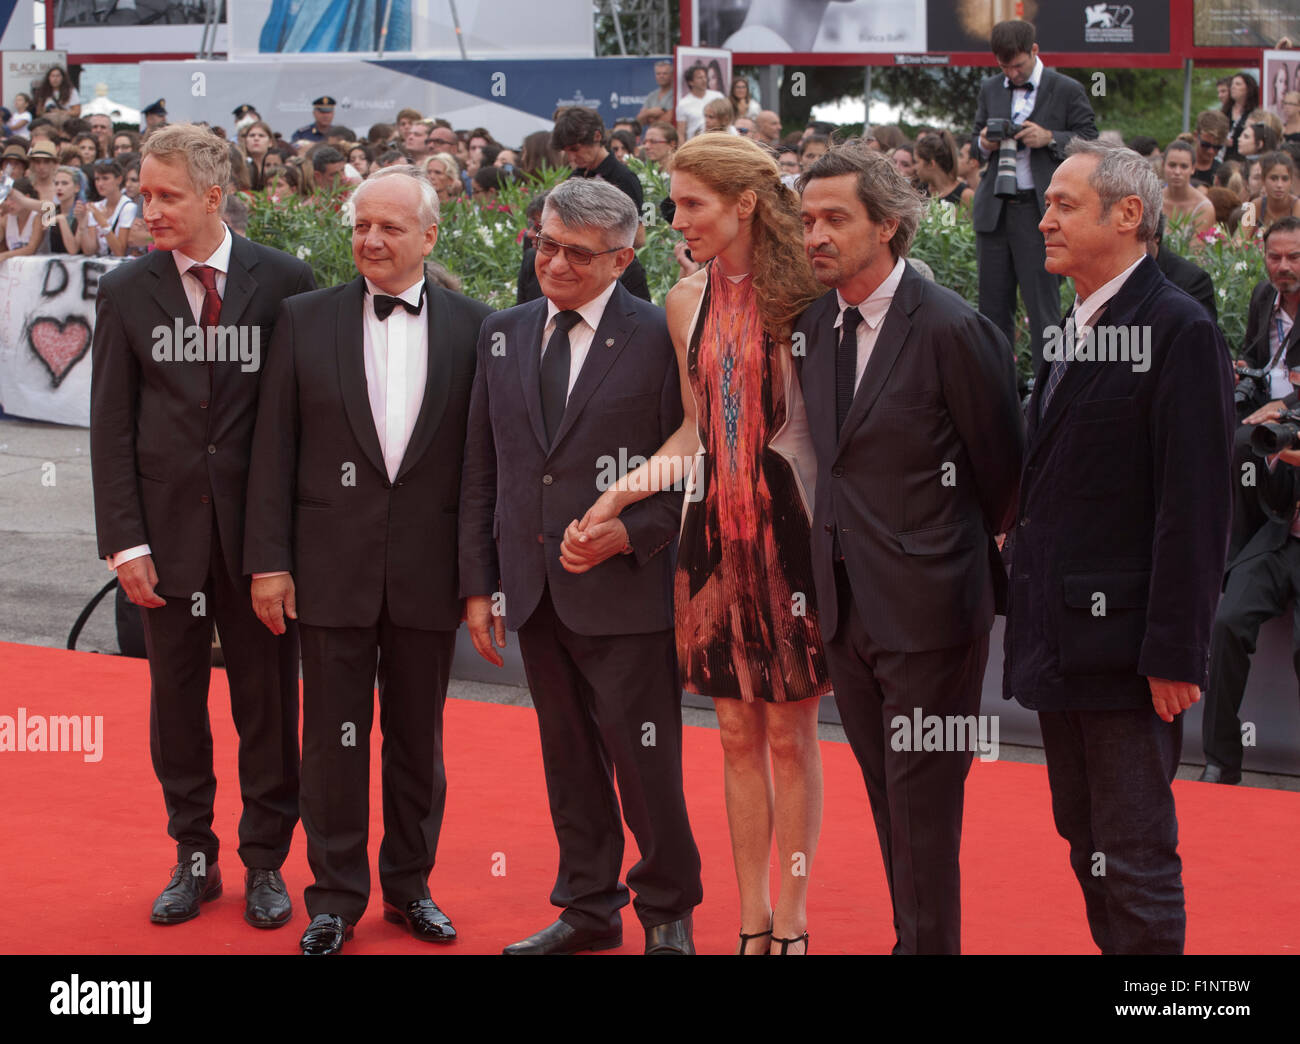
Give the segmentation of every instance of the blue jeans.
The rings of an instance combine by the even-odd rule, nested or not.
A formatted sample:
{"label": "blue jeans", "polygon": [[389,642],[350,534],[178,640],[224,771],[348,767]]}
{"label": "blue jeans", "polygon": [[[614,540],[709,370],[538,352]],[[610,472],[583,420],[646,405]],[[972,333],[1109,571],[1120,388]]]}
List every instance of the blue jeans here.
{"label": "blue jeans", "polygon": [[1185,932],[1185,909],[1177,842],[1177,819],[1170,782],[1175,776],[1182,747],[1182,716],[1167,724],[1148,707],[1138,710],[1076,710],[1039,712],[1056,828],[1070,844],[1070,862],[1082,889],[1091,933],[1102,954],[1183,953]]}

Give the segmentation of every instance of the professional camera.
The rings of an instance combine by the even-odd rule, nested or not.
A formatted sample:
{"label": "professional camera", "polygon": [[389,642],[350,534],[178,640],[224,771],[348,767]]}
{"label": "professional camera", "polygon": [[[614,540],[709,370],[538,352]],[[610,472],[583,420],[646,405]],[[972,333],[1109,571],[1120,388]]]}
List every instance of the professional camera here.
{"label": "professional camera", "polygon": [[1251,434],[1251,444],[1256,453],[1263,455],[1270,455],[1289,450],[1300,449],[1300,409],[1284,412],[1275,422],[1259,424]]}
{"label": "professional camera", "polygon": [[1239,379],[1234,389],[1234,404],[1238,406],[1248,405],[1254,402],[1257,397],[1267,392],[1269,385],[1269,375],[1267,370],[1258,369],[1240,368],[1235,371]]}
{"label": "professional camera", "polygon": [[1016,159],[1018,143],[1014,136],[1023,129],[1023,124],[1018,124],[1007,118],[990,118],[984,129],[985,136],[990,140],[998,143],[995,184],[995,196],[1002,198],[1015,198],[1018,193],[1016,173]]}

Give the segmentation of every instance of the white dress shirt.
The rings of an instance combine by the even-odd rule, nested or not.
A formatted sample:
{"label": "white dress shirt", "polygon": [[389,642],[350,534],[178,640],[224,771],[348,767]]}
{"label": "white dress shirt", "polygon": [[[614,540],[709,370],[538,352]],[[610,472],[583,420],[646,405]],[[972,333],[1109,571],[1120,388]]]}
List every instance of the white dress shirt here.
{"label": "white dress shirt", "polygon": [[[577,309],[582,321],[575,323],[568,333],[570,348],[570,364],[568,386],[568,393],[571,394],[593,341],[596,331],[617,283],[614,279],[602,293]],[[555,317],[561,309],[548,299],[547,321],[544,327],[541,345],[541,355],[545,354],[546,347],[555,328]]]}
{"label": "white dress shirt", "polygon": [[1276,297],[1270,314],[1269,323],[1270,367],[1269,371],[1270,397],[1276,400],[1283,399],[1295,390],[1290,381],[1289,370],[1281,350],[1290,334],[1294,320],[1282,307],[1282,300],[1280,292]]}
{"label": "white dress shirt", "polygon": [[[417,316],[398,305],[386,320],[381,322],[375,313],[373,295],[384,292],[366,278],[367,293],[363,307],[363,348],[368,397],[389,480],[395,479],[415,426],[424,397],[428,362],[428,305],[425,301]],[[425,281],[423,277],[396,296],[413,304],[420,304]]]}
{"label": "white dress shirt", "polygon": [[[196,325],[200,323],[205,292],[204,287],[196,275],[186,278],[186,274],[195,264],[205,264],[217,270],[216,284],[218,293],[223,299],[225,290],[233,240],[229,228],[223,225],[224,237],[222,242],[206,260],[201,262],[194,260],[179,250],[173,250],[172,255]],[[109,571],[114,571],[121,565],[134,559],[152,554],[149,544],[143,544],[109,555],[107,559]]]}
{"label": "white dress shirt", "polygon": [[842,327],[845,309],[856,306],[863,320],[857,326],[857,351],[854,389],[856,394],[878,336],[879,330],[903,275],[906,263],[903,258],[899,258],[889,275],[865,300],[852,306],[837,289],[837,299],[839,310],[833,325],[837,331]]}
{"label": "white dress shirt", "polygon": [[1144,252],[1139,258],[1119,274],[1097,289],[1085,300],[1081,301],[1076,294],[1073,306],[1073,320],[1076,345],[1080,339],[1084,328],[1090,328],[1094,320],[1119,291],[1134,271],[1147,256]]}

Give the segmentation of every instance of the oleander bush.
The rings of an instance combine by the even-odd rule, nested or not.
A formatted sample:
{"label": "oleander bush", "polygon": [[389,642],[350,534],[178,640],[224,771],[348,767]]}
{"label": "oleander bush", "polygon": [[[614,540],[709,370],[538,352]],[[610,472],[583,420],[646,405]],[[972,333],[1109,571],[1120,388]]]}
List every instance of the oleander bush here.
{"label": "oleander bush", "polygon": [[[505,184],[494,203],[483,205],[461,198],[442,208],[438,242],[431,256],[463,281],[462,292],[499,309],[514,305],[527,202],[537,193],[553,187],[569,175],[566,168],[545,171],[526,182]],[[335,285],[355,277],[344,192],[319,192],[309,197],[252,195],[248,237],[304,258],[312,266],[319,287]],[[1221,329],[1235,357],[1243,343],[1251,290],[1265,275],[1262,251],[1255,241],[1214,231],[1195,237],[1186,219],[1170,221],[1165,243],[1206,270],[1214,281]],[[910,254],[930,265],[937,282],[954,290],[974,307],[978,298],[975,238],[969,210],[937,202],[926,208]],[[678,237],[658,211],[658,203],[668,195],[668,177],[655,166],[633,159],[629,164],[641,180],[646,203],[642,215],[647,240],[637,254],[645,268],[653,299],[660,305],[679,274],[672,248]],[[1022,377],[1031,376],[1028,328],[1023,306],[1017,308],[1016,362]],[[1062,284],[1062,315],[1072,303],[1074,291],[1068,279]]]}

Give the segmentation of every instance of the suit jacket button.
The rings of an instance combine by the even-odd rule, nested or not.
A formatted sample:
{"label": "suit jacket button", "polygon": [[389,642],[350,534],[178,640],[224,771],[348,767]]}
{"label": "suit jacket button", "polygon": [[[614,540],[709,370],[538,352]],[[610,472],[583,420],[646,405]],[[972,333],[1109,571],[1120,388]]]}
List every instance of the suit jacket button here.
{"label": "suit jacket button", "polygon": [[199,407],[202,409],[207,409],[209,405],[208,399],[204,399],[199,401]]}
{"label": "suit jacket button", "polygon": [[211,455],[216,453],[217,451],[215,444],[210,444],[207,448],[207,452]]}
{"label": "suit jacket button", "polygon": [[385,490],[393,488],[389,481],[384,481],[382,485]]}
{"label": "suit jacket button", "polygon": [[1019,527],[1023,528],[1027,526],[1030,520],[1026,517],[1021,519],[1019,523]]}
{"label": "suit jacket button", "polygon": [[202,494],[199,501],[203,504],[207,504],[210,503],[210,497],[206,494]]}
{"label": "suit jacket button", "polygon": [[831,523],[825,523],[824,526],[824,530],[826,533],[833,534],[834,532],[834,525]]}
{"label": "suit jacket button", "polygon": [[843,477],[845,472],[843,466],[836,466],[832,468],[831,473],[833,477]]}
{"label": "suit jacket button", "polygon": [[553,484],[553,476],[549,474],[545,474],[542,479],[543,484],[549,486]]}

